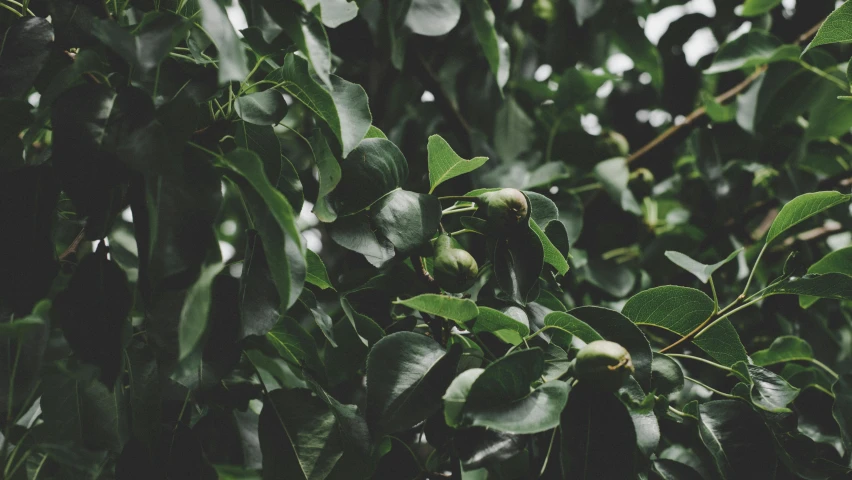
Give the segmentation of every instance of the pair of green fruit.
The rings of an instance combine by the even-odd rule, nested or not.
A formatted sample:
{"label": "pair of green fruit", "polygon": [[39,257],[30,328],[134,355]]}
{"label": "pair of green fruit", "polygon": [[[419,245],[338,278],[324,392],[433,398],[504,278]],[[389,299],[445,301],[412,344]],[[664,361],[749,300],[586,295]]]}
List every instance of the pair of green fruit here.
{"label": "pair of green fruit", "polygon": [[[449,234],[441,234],[435,242],[433,269],[435,279],[444,290],[451,293],[461,293],[472,287],[478,274],[478,264],[470,253],[453,245],[452,238]],[[507,235],[520,226],[529,218],[529,208],[526,196],[519,189],[505,188],[497,191],[483,193],[477,197],[471,198],[471,201],[485,208],[488,232],[497,235]]]}

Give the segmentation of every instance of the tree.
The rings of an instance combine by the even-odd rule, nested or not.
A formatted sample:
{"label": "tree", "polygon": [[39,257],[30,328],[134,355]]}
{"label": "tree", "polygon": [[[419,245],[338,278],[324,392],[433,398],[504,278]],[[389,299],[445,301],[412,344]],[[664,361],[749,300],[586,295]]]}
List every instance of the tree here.
{"label": "tree", "polygon": [[0,0],[0,266],[0,479],[491,479],[628,478],[679,479],[844,478],[852,472],[852,253],[849,183],[852,178],[852,97],[843,64],[850,55],[852,4],[832,1],[719,0],[703,2],[602,0],[181,0]]}

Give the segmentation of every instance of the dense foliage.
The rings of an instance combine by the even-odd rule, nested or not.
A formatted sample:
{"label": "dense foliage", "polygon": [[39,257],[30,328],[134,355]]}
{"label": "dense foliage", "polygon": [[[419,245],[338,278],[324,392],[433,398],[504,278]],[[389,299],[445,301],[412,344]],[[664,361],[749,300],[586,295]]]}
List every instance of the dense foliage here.
{"label": "dense foliage", "polygon": [[844,63],[852,53],[852,3],[814,0],[238,0],[0,0],[0,479],[576,479],[840,479],[852,473],[852,194],[852,99]]}

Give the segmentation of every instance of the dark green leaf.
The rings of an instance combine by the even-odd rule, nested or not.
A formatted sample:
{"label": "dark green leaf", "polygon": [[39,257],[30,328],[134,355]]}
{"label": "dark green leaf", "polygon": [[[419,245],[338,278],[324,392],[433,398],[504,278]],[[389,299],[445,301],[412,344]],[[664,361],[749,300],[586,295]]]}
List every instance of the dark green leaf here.
{"label": "dark green leaf", "polygon": [[715,56],[713,64],[703,72],[707,74],[716,74],[741,69],[751,68],[779,61],[796,61],[800,53],[799,47],[792,45],[785,45],[777,38],[760,30],[754,30],[740,36],[734,40],[723,45]]}
{"label": "dark green leaf", "polygon": [[44,66],[48,59],[50,47],[54,40],[53,27],[49,21],[43,18],[25,16],[14,21],[12,25],[4,32],[2,46],[0,50],[0,63],[3,67],[0,71],[0,97],[18,97],[28,92],[37,76]]}
{"label": "dark green leaf", "polygon": [[824,274],[809,274],[802,277],[793,277],[772,287],[765,292],[765,296],[783,294],[803,295],[818,298],[843,299],[848,299],[852,298],[852,276],[840,273],[828,273]]}
{"label": "dark green leaf", "polygon": [[126,275],[122,269],[107,258],[107,249],[102,243],[96,252],[86,257],[78,266],[66,289],[58,296],[53,306],[53,312],[59,320],[65,337],[74,352],[81,360],[94,364],[100,368],[100,380],[111,389],[122,370],[123,360],[122,350],[124,334],[129,325],[129,315],[132,299]]}
{"label": "dark green leaf", "polygon": [[260,416],[258,428],[261,449],[263,453],[263,478],[268,480],[287,478],[308,480],[323,479],[329,474],[343,453],[343,446],[337,430],[337,421],[329,406],[306,390],[286,390],[280,389],[269,393],[265,400]]}
{"label": "dark green leaf", "polygon": [[220,85],[226,85],[233,81],[240,82],[244,81],[248,74],[244,49],[229,19],[223,6],[215,0],[198,0],[201,13],[201,22],[205,32],[216,46],[218,53],[218,77]]}
{"label": "dark green leaf", "polygon": [[325,369],[319,356],[315,340],[305,331],[297,321],[290,317],[284,315],[273,328],[266,334],[266,338],[284,360],[295,366],[303,368],[312,376],[324,382],[326,374]]}
{"label": "dark green leaf", "polygon": [[302,184],[292,163],[282,154],[279,140],[271,126],[260,126],[245,122],[239,122],[236,129],[235,140],[237,146],[255,152],[262,160],[266,174],[271,184],[285,196],[296,213],[300,211],[304,200]]}
{"label": "dark green leaf", "polygon": [[497,282],[501,289],[518,305],[525,305],[534,300],[537,295],[535,288],[544,263],[544,249],[541,242],[531,226],[524,226],[505,238],[498,238],[494,247],[492,261]]}
{"label": "dark green leaf", "polygon": [[[848,275],[852,275],[852,246],[831,252],[809,267],[807,273],[812,274],[839,273]],[[799,303],[803,308],[807,308],[817,301],[818,297],[800,296]]]}
{"label": "dark green leaf", "polygon": [[271,0],[263,0],[263,6],[273,20],[281,26],[285,32],[309,61],[315,73],[328,88],[336,89],[330,75],[331,69],[331,52],[327,35],[319,19],[303,10],[294,2],[282,2]]}
{"label": "dark green leaf", "polygon": [[[759,479],[774,479],[777,466],[777,459],[773,450],[772,440],[768,430],[758,414],[754,412],[747,403],[735,400],[720,400],[701,404],[699,430],[702,441],[715,459],[717,468],[722,477],[728,479],[742,478]],[[761,465],[756,470],[755,465]]]}
{"label": "dark green leaf", "polygon": [[[815,47],[827,44],[842,42],[847,42],[852,40],[852,30],[849,25],[852,18],[852,4],[843,3],[823,22],[814,38],[805,49],[805,52]],[[780,3],[776,0],[775,4]]]}
{"label": "dark green leaf", "polygon": [[791,411],[786,407],[798,396],[799,390],[791,385],[782,377],[765,368],[754,365],[748,365],[743,362],[737,362],[733,367],[735,372],[739,374],[742,378],[750,383],[750,397],[755,406],[770,412],[781,413]]}
{"label": "dark green leaf", "polygon": [[378,200],[392,191],[402,186],[408,177],[408,163],[399,148],[388,140],[376,138],[363,140],[342,163],[342,181],[332,193],[330,198],[335,211],[341,216],[357,213],[369,207]]}
{"label": "dark green leaf", "polygon": [[306,282],[310,283],[322,289],[333,288],[325,266],[321,258],[314,252],[310,250],[306,250],[307,271]]}
{"label": "dark green leaf", "polygon": [[264,172],[261,160],[254,152],[239,148],[220,159],[229,170],[228,174],[238,185],[251,213],[254,217],[255,224],[263,240],[263,247],[282,303],[287,309],[295,303],[303,287],[306,275],[305,249],[295,222],[295,215],[292,208],[283,195],[272,186]]}
{"label": "dark green leaf", "polygon": [[852,375],[846,374],[837,379],[832,388],[832,392],[835,397],[832,413],[835,420],[840,428],[845,448],[852,448]]}
{"label": "dark green leaf", "polygon": [[373,224],[377,233],[388,239],[401,254],[407,254],[428,243],[431,238],[436,234],[441,217],[441,204],[437,197],[403,190],[395,190],[380,199],[370,207]]}
{"label": "dark green leaf", "polygon": [[278,85],[308,107],[328,125],[336,137],[342,150],[342,155],[347,158],[365,136],[371,125],[372,118],[368,105],[366,93],[360,85],[348,82],[334,75],[330,77],[330,83],[328,87],[317,82],[309,71],[307,61],[292,54],[288,54],[280,68],[270,73],[266,79]]}
{"label": "dark green leaf", "polygon": [[461,348],[454,348],[447,353],[431,338],[411,332],[398,332],[381,339],[372,349],[367,360],[367,418],[374,438],[410,428],[422,421],[440,408],[442,395],[451,381],[461,354]]}
{"label": "dark green leaf", "polygon": [[679,391],[683,388],[684,382],[684,375],[682,370],[678,363],[666,355],[654,352],[651,382],[651,388],[659,395],[668,395]]}
{"label": "dark green leaf", "polygon": [[471,18],[471,22],[479,42],[482,47],[492,72],[501,91],[507,82],[510,74],[510,47],[504,38],[498,34],[495,28],[495,16],[487,0],[464,0],[465,6]]}
{"label": "dark green leaf", "polygon": [[244,95],[237,98],[234,103],[235,110],[240,117],[246,122],[257,125],[276,125],[286,116],[288,108],[283,96],[275,90],[265,90],[265,91]]}

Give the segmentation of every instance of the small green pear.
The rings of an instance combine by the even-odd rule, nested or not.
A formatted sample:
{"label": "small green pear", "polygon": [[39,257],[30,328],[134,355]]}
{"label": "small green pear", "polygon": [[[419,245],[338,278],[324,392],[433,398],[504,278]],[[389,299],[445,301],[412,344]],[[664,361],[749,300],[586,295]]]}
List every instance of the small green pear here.
{"label": "small green pear", "polygon": [[478,264],[471,254],[465,250],[453,247],[451,235],[441,234],[435,242],[435,252],[433,264],[433,271],[435,279],[441,288],[450,293],[461,293],[473,286],[478,274]]}
{"label": "small green pear", "polygon": [[630,354],[624,347],[617,343],[599,339],[588,344],[579,351],[573,362],[573,376],[581,383],[597,390],[615,392],[622,386],[627,378],[635,371]]}
{"label": "small green pear", "polygon": [[500,190],[484,193],[479,197],[486,206],[486,215],[489,228],[494,232],[500,234],[508,233],[524,223],[529,217],[529,205],[526,197],[521,191],[511,188],[505,188]]}

